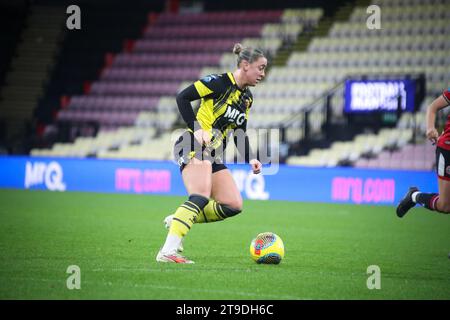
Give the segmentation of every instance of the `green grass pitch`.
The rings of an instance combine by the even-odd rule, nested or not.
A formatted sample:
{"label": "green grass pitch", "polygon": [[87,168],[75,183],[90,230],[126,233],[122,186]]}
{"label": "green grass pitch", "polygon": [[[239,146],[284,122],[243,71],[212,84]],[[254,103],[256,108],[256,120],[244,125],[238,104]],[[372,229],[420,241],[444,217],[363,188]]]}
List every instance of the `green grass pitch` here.
{"label": "green grass pitch", "polygon": [[[268,299],[450,299],[450,216],[433,213],[417,207],[403,219],[395,217],[395,207],[271,201],[245,201],[243,214],[221,222],[194,225],[185,242],[185,255],[197,263],[193,265],[157,264],[154,257],[167,236],[161,220],[173,211],[185,198],[179,197],[119,194],[59,193],[40,191],[0,190],[0,299],[224,299],[229,300]],[[250,259],[249,244],[255,235],[266,230],[279,234],[285,243],[286,255],[280,265],[258,265]],[[368,290],[367,285],[367,267],[375,264],[381,269],[381,289]],[[81,289],[67,290],[66,281],[70,274],[66,273],[69,265],[78,265],[81,271]]]}

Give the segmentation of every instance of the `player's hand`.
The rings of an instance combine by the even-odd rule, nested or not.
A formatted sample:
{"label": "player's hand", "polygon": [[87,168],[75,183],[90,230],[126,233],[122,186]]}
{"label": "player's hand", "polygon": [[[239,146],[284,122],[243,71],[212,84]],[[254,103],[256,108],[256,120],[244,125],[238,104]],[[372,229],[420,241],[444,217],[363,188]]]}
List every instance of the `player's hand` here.
{"label": "player's hand", "polygon": [[197,141],[198,141],[200,145],[207,145],[209,144],[211,140],[211,136],[209,132],[202,129],[199,129],[194,132],[194,136]]}
{"label": "player's hand", "polygon": [[262,164],[256,159],[251,159],[253,160],[249,160],[251,161],[249,162],[252,168],[252,170],[254,174],[258,174],[260,173],[262,168]]}
{"label": "player's hand", "polygon": [[436,128],[429,128],[431,129],[427,129],[426,133],[426,137],[434,144],[436,143],[439,136],[438,131],[437,132]]}

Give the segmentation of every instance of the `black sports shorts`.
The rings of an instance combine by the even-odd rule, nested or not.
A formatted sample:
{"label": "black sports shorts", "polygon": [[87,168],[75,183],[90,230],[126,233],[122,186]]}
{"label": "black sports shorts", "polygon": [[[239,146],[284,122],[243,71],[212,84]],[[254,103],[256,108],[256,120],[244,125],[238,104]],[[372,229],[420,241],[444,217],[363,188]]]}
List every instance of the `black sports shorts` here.
{"label": "black sports shorts", "polygon": [[438,177],[439,178],[445,180],[450,181],[450,150],[442,149],[444,148],[437,147],[436,150],[436,169]]}
{"label": "black sports shorts", "polygon": [[190,161],[194,157],[200,160],[209,160],[212,164],[212,173],[214,173],[227,168],[223,162],[221,157],[216,157],[213,149],[211,152],[204,146],[201,146],[195,138],[193,133],[190,131],[185,131],[177,140],[174,146],[174,156],[180,168],[181,173],[185,167]]}

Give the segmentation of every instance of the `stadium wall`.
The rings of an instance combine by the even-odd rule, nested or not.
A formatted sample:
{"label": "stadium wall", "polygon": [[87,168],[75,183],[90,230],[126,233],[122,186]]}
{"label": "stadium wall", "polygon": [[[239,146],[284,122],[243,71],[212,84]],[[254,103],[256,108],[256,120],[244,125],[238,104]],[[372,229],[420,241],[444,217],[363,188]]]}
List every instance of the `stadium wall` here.
{"label": "stadium wall", "polygon": [[[437,192],[437,180],[434,172],[343,168],[311,168],[280,165],[276,174],[268,175],[253,175],[247,165],[234,164],[229,167],[244,198],[250,199],[295,201],[393,205],[399,201],[410,185],[414,185],[428,192]],[[33,189],[56,191],[70,191],[172,195],[186,195],[178,166],[170,161],[141,161],[30,157],[2,156],[0,160],[0,188]]]}

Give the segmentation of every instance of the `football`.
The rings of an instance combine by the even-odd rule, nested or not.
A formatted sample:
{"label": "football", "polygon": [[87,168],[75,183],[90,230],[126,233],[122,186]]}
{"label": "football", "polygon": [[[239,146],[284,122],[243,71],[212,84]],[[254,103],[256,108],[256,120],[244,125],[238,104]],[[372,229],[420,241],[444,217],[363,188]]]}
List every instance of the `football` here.
{"label": "football", "polygon": [[279,264],[284,257],[284,245],[282,240],[279,236],[274,233],[270,232],[265,232],[257,235],[251,242],[250,249],[250,253],[252,258],[256,263],[261,264]]}

